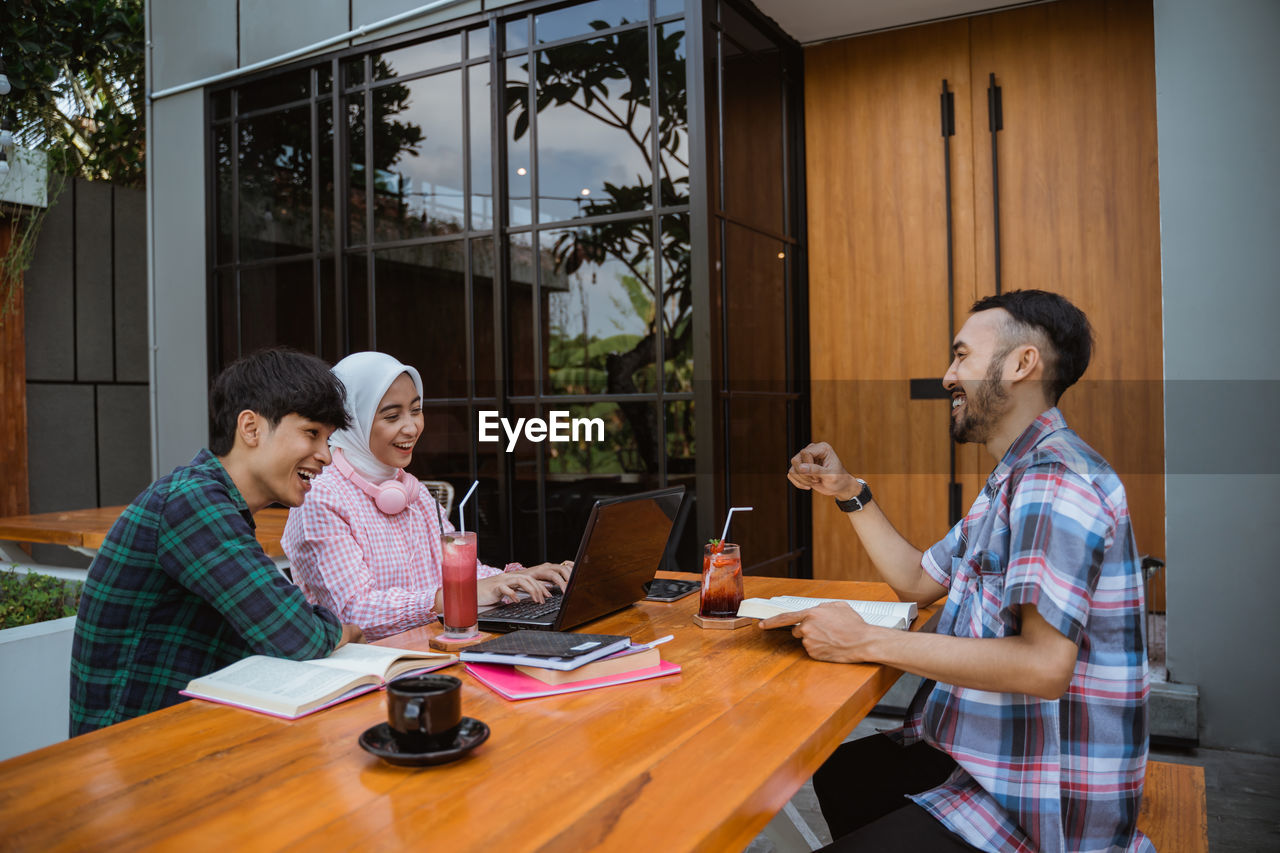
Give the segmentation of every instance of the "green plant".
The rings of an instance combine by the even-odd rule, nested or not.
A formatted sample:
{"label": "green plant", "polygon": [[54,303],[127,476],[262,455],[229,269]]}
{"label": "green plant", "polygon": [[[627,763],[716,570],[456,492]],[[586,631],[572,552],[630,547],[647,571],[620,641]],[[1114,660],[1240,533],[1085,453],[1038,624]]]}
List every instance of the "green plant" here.
{"label": "green plant", "polygon": [[0,571],[0,630],[75,615],[83,586],[82,582],[65,580],[37,573],[22,573],[12,570]]}

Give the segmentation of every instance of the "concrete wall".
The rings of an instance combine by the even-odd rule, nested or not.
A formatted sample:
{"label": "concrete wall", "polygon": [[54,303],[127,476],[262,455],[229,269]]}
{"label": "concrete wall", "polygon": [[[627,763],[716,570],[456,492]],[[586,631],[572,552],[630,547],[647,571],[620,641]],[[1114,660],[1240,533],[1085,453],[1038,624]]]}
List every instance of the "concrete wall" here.
{"label": "concrete wall", "polygon": [[[31,513],[48,512],[128,503],[151,480],[146,321],[145,202],[143,191],[78,180],[65,185],[53,200],[26,277],[25,335]],[[82,566],[88,562],[61,548],[37,547],[34,557],[38,562]]]}
{"label": "concrete wall", "polygon": [[1275,549],[1269,536],[1280,513],[1280,459],[1274,433],[1280,410],[1280,244],[1280,130],[1273,82],[1280,77],[1280,4],[1272,0],[1230,0],[1209,4],[1193,0],[1154,1],[1165,337],[1168,590],[1168,665],[1172,679],[1200,686],[1202,744],[1280,754],[1280,728],[1274,723],[1280,702],[1280,619],[1276,618]]}
{"label": "concrete wall", "polygon": [[69,727],[69,678],[75,616],[0,631],[0,672],[4,673],[5,689],[0,694],[0,761],[5,759],[67,739]]}

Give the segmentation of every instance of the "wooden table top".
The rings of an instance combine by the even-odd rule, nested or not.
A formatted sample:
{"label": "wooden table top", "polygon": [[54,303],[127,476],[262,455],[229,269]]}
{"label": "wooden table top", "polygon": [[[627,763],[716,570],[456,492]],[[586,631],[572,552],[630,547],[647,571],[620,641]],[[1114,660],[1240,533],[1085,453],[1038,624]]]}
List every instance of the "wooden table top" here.
{"label": "wooden table top", "polygon": [[[112,526],[125,507],[114,506],[70,511],[5,517],[0,519],[0,540],[30,543],[53,544],[97,550],[101,547]],[[267,554],[275,559],[285,557],[280,542],[287,516],[287,508],[271,507],[260,511],[255,516],[257,537]]]}
{"label": "wooden table top", "polygon": [[[0,763],[0,848],[25,850],[146,848],[187,849],[391,849],[423,846],[458,851],[721,851],[743,849],[893,684],[898,672],[878,665],[844,665],[812,661],[788,630],[703,630],[692,624],[697,595],[672,603],[644,602],[591,624],[592,632],[627,634],[641,642],[674,633],[662,656],[683,666],[675,676],[576,693],[509,703],[456,667],[447,669],[463,679],[463,713],[488,723],[493,735],[470,756],[453,764],[422,768],[392,767],[360,749],[356,739],[363,730],[385,720],[385,694],[377,691],[293,722],[201,701],[185,703]],[[748,577],[747,596],[786,594],[893,600],[885,584]],[[436,626],[415,629],[385,641],[389,645],[424,649]],[[915,624],[921,626],[933,610],[926,607]]]}

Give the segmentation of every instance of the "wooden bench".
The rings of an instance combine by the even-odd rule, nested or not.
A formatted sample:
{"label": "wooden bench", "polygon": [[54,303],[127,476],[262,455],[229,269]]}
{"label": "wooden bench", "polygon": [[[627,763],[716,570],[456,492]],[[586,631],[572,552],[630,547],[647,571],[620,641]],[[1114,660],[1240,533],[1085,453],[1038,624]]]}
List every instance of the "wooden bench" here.
{"label": "wooden bench", "polygon": [[1159,853],[1208,853],[1207,813],[1204,769],[1198,766],[1148,760],[1142,803],[1137,825],[1150,839]]}

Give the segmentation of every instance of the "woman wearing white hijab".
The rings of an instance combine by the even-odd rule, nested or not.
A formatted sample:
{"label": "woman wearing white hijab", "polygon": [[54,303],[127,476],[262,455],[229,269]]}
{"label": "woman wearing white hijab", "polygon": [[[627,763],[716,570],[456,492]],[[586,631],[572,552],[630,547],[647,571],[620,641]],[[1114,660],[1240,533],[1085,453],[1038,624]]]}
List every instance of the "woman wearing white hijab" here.
{"label": "woman wearing white hijab", "polygon": [[[327,606],[344,621],[359,625],[371,641],[433,621],[443,606],[439,509],[434,497],[405,470],[423,429],[421,378],[418,371],[381,352],[360,352],[344,358],[332,369],[346,387],[351,427],[334,433],[330,440],[335,461],[314,480],[303,504],[290,510],[282,541],[294,579],[310,601]],[[478,563],[478,602],[483,605],[514,598],[520,589],[539,602],[547,596],[543,581],[565,585],[570,568],[546,563],[529,569],[510,563],[504,571]],[[443,531],[453,531],[453,525],[445,518]]]}

